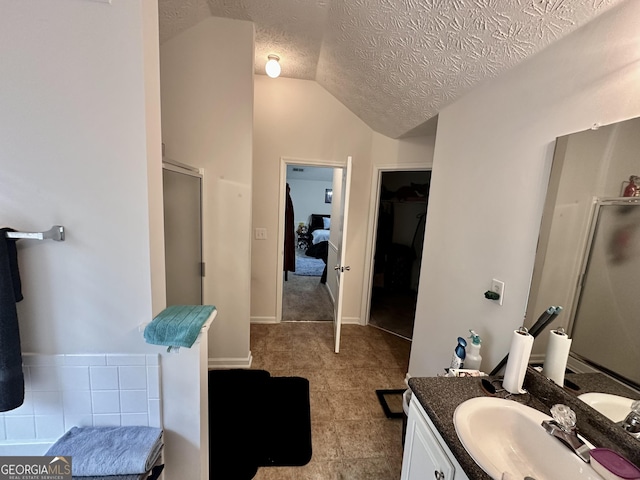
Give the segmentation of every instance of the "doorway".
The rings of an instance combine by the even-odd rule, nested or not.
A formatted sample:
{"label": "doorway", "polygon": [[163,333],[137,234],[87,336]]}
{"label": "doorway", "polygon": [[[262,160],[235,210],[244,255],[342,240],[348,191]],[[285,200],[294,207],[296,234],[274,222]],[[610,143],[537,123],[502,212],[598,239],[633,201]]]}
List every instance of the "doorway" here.
{"label": "doorway", "polygon": [[431,174],[431,170],[414,170],[410,171],[380,171],[376,214],[377,218],[372,263],[372,274],[368,324],[372,325],[407,339],[412,339],[415,316],[418,285],[421,263]]}
{"label": "doorway", "polygon": [[[344,196],[336,198],[335,194],[340,192],[343,174],[351,169],[346,166],[350,165],[350,157],[345,160],[319,160],[299,159],[288,157],[280,157],[280,179],[279,190],[280,194],[279,207],[278,241],[278,254],[276,274],[276,306],[275,319],[276,323],[283,321],[284,275],[284,244],[287,171],[288,167],[307,168],[321,167],[330,169],[333,176],[332,190],[337,189],[328,196],[332,199],[326,206],[330,205],[331,219],[335,224],[334,230],[329,226],[330,232],[343,234],[342,225],[344,217],[343,204]],[[332,309],[335,304],[336,297],[335,288],[338,284],[336,279],[337,273],[331,268],[327,268],[327,282],[320,286],[330,294]],[[329,254],[335,253],[335,249],[341,242],[335,242],[331,233],[332,239],[329,249]],[[296,229],[303,220],[294,220]],[[323,188],[322,199],[323,204],[327,192]],[[333,312],[327,319],[335,321]],[[299,216],[294,207],[295,219]],[[289,278],[293,277],[293,273],[289,272]],[[310,317],[305,321],[311,321]]]}
{"label": "doorway", "polygon": [[166,282],[166,305],[202,305],[202,279],[204,275],[204,265],[202,261],[202,173],[197,169],[173,161],[163,160],[163,180]]}
{"label": "doorway", "polygon": [[[326,286],[328,245],[331,217],[334,168],[321,166],[290,164],[286,166],[286,181],[292,213],[293,226],[284,227],[293,230],[293,238],[289,247],[285,234],[285,262],[283,276],[282,301],[282,321],[333,321],[333,302]],[[288,256],[294,258],[293,266],[287,260]]]}

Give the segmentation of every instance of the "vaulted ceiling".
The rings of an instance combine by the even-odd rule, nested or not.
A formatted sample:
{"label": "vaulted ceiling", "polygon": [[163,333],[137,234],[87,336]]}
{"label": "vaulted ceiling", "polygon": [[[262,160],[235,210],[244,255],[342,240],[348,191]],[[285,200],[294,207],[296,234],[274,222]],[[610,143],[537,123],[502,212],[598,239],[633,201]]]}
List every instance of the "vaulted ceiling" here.
{"label": "vaulted ceiling", "polygon": [[[159,0],[160,39],[162,43],[210,16],[253,21],[256,29],[255,72],[263,75],[268,53],[280,56],[283,77],[315,80],[373,129],[392,138],[424,134],[430,126],[429,120],[445,106],[482,81],[496,76],[586,23],[623,0]],[[223,45],[212,45],[212,49],[229,48]]]}

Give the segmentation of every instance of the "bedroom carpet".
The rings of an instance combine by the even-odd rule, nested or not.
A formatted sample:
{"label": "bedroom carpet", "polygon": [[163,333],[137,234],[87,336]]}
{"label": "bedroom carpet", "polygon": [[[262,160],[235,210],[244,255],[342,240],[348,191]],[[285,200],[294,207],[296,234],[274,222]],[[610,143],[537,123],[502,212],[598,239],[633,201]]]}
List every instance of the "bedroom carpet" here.
{"label": "bedroom carpet", "polygon": [[282,321],[333,321],[333,304],[325,283],[321,285],[319,277],[289,275],[287,281],[283,281],[283,300]]}
{"label": "bedroom carpet", "polygon": [[311,257],[296,254],[296,270],[293,274],[299,276],[312,276],[319,277],[321,276],[325,266],[323,260]]}
{"label": "bedroom carpet", "polygon": [[310,408],[309,399],[309,380],[298,376],[274,377],[264,370],[234,370],[213,370],[209,372],[210,476],[211,480],[225,479],[248,480],[254,477],[259,467],[305,466],[312,457]]}

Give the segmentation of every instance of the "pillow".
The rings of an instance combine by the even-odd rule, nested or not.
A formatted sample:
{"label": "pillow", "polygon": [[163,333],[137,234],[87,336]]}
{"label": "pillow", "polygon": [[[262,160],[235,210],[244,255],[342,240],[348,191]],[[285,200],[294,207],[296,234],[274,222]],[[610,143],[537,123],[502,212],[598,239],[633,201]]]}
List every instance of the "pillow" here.
{"label": "pillow", "polygon": [[329,217],[323,217],[323,228],[327,230],[331,229],[330,228],[330,224],[331,218]]}

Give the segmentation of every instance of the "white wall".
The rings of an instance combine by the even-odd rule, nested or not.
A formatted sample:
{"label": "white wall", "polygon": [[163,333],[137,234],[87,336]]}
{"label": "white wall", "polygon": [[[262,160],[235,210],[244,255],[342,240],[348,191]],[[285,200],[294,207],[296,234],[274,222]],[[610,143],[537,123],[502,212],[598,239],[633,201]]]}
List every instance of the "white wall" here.
{"label": "white wall", "polygon": [[[162,203],[158,30],[158,5],[154,0],[100,2],[69,0],[50,2],[36,0],[14,1],[0,0],[0,43],[7,48],[0,49],[0,163],[0,217],[5,225],[25,230],[41,230],[60,223],[67,228],[66,242],[19,241],[19,258],[25,298],[18,306],[23,351],[39,354],[161,354],[162,392],[164,406],[179,403],[181,410],[200,411],[200,398],[185,397],[183,389],[196,390],[198,379],[184,376],[184,370],[174,369],[176,355],[167,356],[162,348],[145,344],[139,326],[151,320],[165,305]],[[165,479],[180,478],[200,469],[199,432],[182,421],[179,409],[169,408],[162,412],[166,438],[165,453],[167,464]],[[197,378],[197,357],[192,365]]]}
{"label": "white wall", "polygon": [[[372,130],[314,81],[297,80],[285,78],[271,79],[263,75],[255,75],[255,106],[254,165],[255,179],[253,187],[253,227],[267,228],[268,236],[266,241],[253,241],[252,254],[252,282],[251,315],[262,319],[275,318],[277,282],[282,282],[282,272],[277,272],[277,256],[282,254],[282,247],[277,244],[279,197],[280,157],[310,160],[345,161],[348,154],[354,157],[354,184],[352,188],[352,213],[363,209],[364,190],[368,187],[363,180],[369,176]],[[347,247],[352,252],[354,257],[358,257],[358,229],[354,228]],[[345,307],[345,315],[357,316],[356,301]],[[347,281],[346,288],[353,292],[358,288],[358,279]],[[354,258],[351,264],[355,271],[362,271],[361,261]]]}
{"label": "white wall", "polygon": [[160,83],[158,6],[155,0],[143,0],[142,17],[142,40],[145,53],[143,60],[143,70],[145,77],[145,115],[147,128],[146,145],[149,160],[147,164],[147,176],[149,223],[149,247],[151,274],[152,313],[155,315],[166,307],[166,292],[164,250],[164,219],[162,169],[160,160],[162,156],[161,125]]}
{"label": "white wall", "polygon": [[640,152],[640,136],[637,134],[640,129],[640,119],[636,119],[620,124],[614,125],[615,135],[615,140],[612,139],[613,148],[608,159],[608,169],[606,173],[606,181],[602,187],[602,195],[622,196],[624,188],[629,184],[629,176],[635,172],[640,171],[640,161],[638,152]]}
{"label": "white wall", "polygon": [[[6,225],[25,230],[47,229],[53,224],[62,224],[68,229],[66,242],[20,241],[20,264],[25,300],[18,304],[23,350],[37,353],[138,352],[145,348],[138,326],[152,317],[150,232],[148,170],[159,169],[159,132],[159,123],[146,117],[154,98],[146,98],[147,88],[157,88],[158,76],[153,77],[153,50],[145,50],[142,33],[143,15],[153,15],[153,2],[118,2],[111,4],[65,0],[54,3],[31,0],[17,2],[1,1],[0,42],[7,47],[0,51],[0,72],[3,86],[0,90],[0,146],[2,153],[0,217]],[[157,43],[154,60],[157,71]]]}
{"label": "white wall", "polygon": [[408,164],[427,166],[431,160],[434,138],[417,138],[393,140],[374,132],[344,106],[314,81],[283,78],[273,79],[258,74],[255,78],[254,155],[253,227],[266,227],[269,235],[266,241],[253,241],[252,262],[251,317],[263,321],[274,320],[276,313],[276,284],[282,281],[282,272],[277,271],[277,256],[282,254],[282,248],[277,243],[279,198],[280,158],[285,157],[297,159],[334,161],[353,156],[353,169],[350,204],[347,256],[351,271],[345,277],[345,298],[344,315],[349,322],[361,321],[363,285],[368,276],[365,260],[368,243],[367,232],[371,199],[372,165],[386,165],[392,167]]}
{"label": "white wall", "polygon": [[[442,111],[439,118],[416,319],[410,365],[411,375],[436,375],[448,367],[457,336],[466,336],[471,327],[483,337],[483,369],[490,371],[508,351],[512,333],[523,321],[555,138],[571,132],[585,130],[595,123],[606,124],[640,115],[640,97],[634,95],[640,78],[640,33],[637,28],[640,17],[640,2],[626,2],[502,76],[477,88]],[[506,281],[504,304],[501,308],[483,297],[493,277]]]}
{"label": "white wall", "polygon": [[251,220],[253,80],[253,25],[248,22],[211,17],[162,44],[160,51],[162,106],[162,134],[168,158],[204,169],[203,222],[203,258],[208,267],[204,283],[204,303],[216,305],[219,313],[209,332],[209,356],[211,366],[231,365],[248,366],[250,361],[249,342],[249,307],[251,268],[250,258]]}
{"label": "white wall", "polygon": [[435,136],[413,137],[395,140],[378,133],[374,131],[372,143],[372,165],[382,168],[386,167],[390,168],[395,167],[407,169],[414,168],[430,168],[433,161],[433,155],[435,140]]}
{"label": "white wall", "polygon": [[331,203],[325,203],[325,189],[331,189],[333,185],[331,181],[292,179],[287,180],[291,188],[291,197],[293,202],[295,218],[295,228],[301,222],[307,225],[311,214],[331,214]]}

